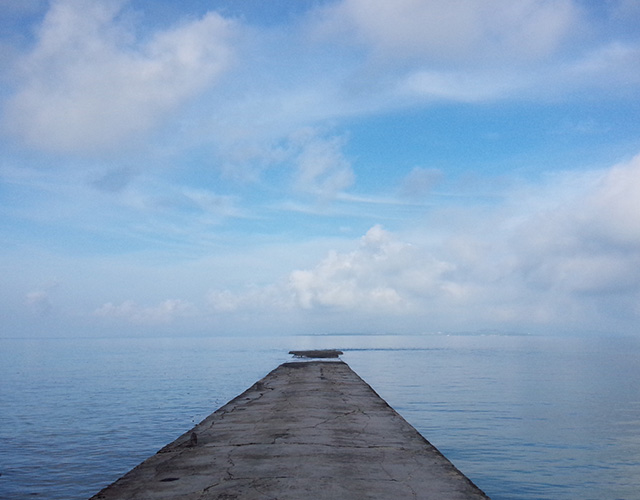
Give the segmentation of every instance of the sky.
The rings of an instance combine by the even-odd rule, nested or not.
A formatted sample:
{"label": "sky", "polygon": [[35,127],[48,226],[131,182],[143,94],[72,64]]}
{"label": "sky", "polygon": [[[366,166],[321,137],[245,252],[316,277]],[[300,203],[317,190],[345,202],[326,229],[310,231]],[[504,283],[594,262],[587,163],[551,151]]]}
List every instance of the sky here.
{"label": "sky", "polygon": [[633,0],[448,0],[49,0],[0,1],[0,337],[45,337],[425,333],[569,334],[640,335],[640,2]]}

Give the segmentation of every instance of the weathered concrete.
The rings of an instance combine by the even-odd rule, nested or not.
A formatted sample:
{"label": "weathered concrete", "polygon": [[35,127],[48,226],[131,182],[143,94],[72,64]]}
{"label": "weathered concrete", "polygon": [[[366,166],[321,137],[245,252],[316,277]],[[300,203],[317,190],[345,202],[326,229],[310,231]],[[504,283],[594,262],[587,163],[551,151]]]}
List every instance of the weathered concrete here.
{"label": "weathered concrete", "polygon": [[411,498],[444,500],[488,498],[382,399],[343,362],[312,361],[285,363],[188,432],[93,497],[92,500],[223,499],[399,499]]}

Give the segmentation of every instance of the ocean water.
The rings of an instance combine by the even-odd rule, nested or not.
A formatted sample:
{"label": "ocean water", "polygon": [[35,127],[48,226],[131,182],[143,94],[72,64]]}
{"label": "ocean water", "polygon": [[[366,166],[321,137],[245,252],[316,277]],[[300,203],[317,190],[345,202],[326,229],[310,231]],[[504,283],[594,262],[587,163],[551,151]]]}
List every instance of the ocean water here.
{"label": "ocean water", "polygon": [[33,340],[0,338],[0,499],[86,499],[113,481],[288,359],[289,349],[338,348],[345,351],[343,359],[418,430],[494,500],[640,499],[640,340],[631,338],[582,338],[518,336],[393,336],[331,336],[263,338],[62,339]]}

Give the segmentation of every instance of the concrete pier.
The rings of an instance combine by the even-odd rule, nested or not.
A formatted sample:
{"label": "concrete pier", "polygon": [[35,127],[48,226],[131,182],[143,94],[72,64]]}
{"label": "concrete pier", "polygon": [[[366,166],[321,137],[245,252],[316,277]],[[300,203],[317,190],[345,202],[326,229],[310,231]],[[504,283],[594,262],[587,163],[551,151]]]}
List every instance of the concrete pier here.
{"label": "concrete pier", "polygon": [[283,364],[186,433],[93,497],[92,500],[223,499],[432,499],[443,500],[488,498],[378,395],[343,361],[308,361]]}

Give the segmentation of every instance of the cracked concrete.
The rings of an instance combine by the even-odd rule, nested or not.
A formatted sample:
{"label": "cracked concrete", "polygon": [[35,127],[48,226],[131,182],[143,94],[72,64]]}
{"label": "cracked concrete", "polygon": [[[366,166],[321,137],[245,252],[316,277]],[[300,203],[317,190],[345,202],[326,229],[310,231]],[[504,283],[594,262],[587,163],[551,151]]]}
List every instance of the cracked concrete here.
{"label": "cracked concrete", "polygon": [[243,393],[212,414],[199,424],[96,495],[90,500],[148,500],[171,499],[197,500],[224,499],[402,499],[407,498],[449,500],[464,499],[488,499],[486,495],[474,485],[343,362],[311,362],[284,363]]}

